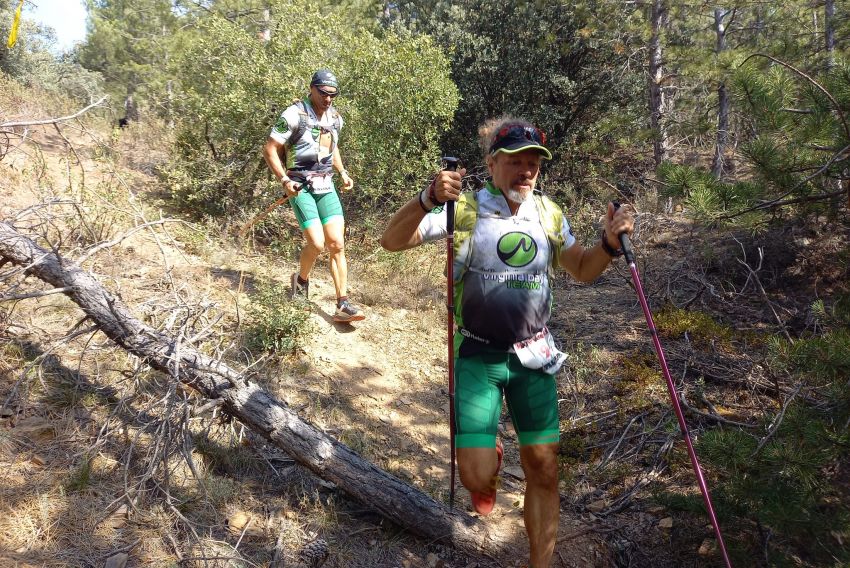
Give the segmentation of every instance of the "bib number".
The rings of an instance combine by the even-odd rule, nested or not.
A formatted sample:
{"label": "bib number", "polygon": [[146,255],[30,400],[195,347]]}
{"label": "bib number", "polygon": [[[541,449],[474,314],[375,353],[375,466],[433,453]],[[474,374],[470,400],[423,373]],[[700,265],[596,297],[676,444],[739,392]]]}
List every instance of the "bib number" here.
{"label": "bib number", "polygon": [[320,174],[318,175],[308,175],[308,177],[312,187],[312,193],[315,195],[322,195],[331,192],[334,188],[332,181],[332,174]]}
{"label": "bib number", "polygon": [[549,374],[556,374],[568,357],[558,350],[548,329],[544,327],[541,331],[527,339],[514,343],[513,348],[523,366],[530,369],[539,369]]}

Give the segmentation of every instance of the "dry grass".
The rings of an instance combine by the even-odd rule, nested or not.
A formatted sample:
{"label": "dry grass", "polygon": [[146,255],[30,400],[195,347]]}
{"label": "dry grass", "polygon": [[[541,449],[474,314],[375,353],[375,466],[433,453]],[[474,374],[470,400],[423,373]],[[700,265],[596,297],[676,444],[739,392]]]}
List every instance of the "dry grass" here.
{"label": "dry grass", "polygon": [[[152,450],[163,442],[156,429],[177,418],[158,402],[169,381],[150,372],[95,334],[63,343],[62,338],[81,318],[80,310],[61,295],[1,304],[0,350],[0,549],[10,552],[9,562],[56,566],[102,565],[109,553],[131,547],[139,565],[167,565],[192,556],[192,542],[210,552],[214,541],[238,541],[226,528],[227,508],[238,504],[264,518],[268,504],[288,505],[292,497],[279,491],[266,463],[250,448],[232,444],[233,427],[207,418],[190,421],[189,431],[226,447],[228,461],[220,472],[195,448],[196,479],[180,454],[172,454],[157,466],[148,483],[136,483],[151,467]],[[138,200],[167,144],[160,125],[136,125],[124,131],[102,135],[91,122],[68,136],[84,163],[63,169],[59,163],[68,158],[68,149],[51,138],[48,131],[33,132],[34,143],[4,159],[13,166],[0,187],[4,198],[3,217],[36,203],[56,198],[69,203],[56,207],[35,209],[22,226],[44,224],[43,236],[61,245],[64,253],[74,258],[87,247],[115,237],[146,220],[159,217]],[[216,320],[219,329],[234,328],[236,306],[231,294],[217,285],[214,273],[193,269],[166,230],[142,232],[92,258],[85,266],[100,274],[106,285],[120,291],[128,303],[137,304],[151,325],[191,334],[187,320],[199,328]],[[51,109],[14,102],[24,94],[4,88],[0,108],[24,108],[29,116],[42,116]],[[254,550],[256,560],[271,559],[268,538],[257,544],[244,541],[240,548]],[[11,280],[26,291],[38,283]],[[174,311],[175,300],[185,308]]]}
{"label": "dry grass", "polygon": [[400,253],[388,252],[374,242],[369,245],[363,246],[360,251],[372,251],[367,254],[357,253],[350,261],[357,272],[359,297],[364,304],[372,306],[377,305],[390,305],[401,309],[427,311],[435,304],[445,302],[445,263],[446,255],[444,242],[428,245]]}
{"label": "dry grass", "polygon": [[[0,304],[0,551],[0,562],[52,566],[99,566],[116,551],[130,551],[130,566],[214,565],[202,559],[220,555],[219,566],[238,556],[260,566],[276,556],[291,564],[302,546],[320,535],[331,543],[330,566],[381,566],[397,563],[402,549],[422,546],[391,528],[384,530],[377,519],[217,412],[188,419],[168,405],[182,404],[188,393],[95,333],[64,339],[83,317],[78,308],[61,294]],[[152,326],[185,337],[207,330],[199,349],[245,365],[258,357],[243,351],[240,337],[242,320],[256,278],[269,276],[284,281],[289,268],[272,255],[237,248],[217,226],[161,225],[139,232],[91,257],[84,264]],[[74,259],[96,244],[125,234],[134,226],[159,218],[160,211],[150,207],[166,197],[155,192],[154,172],[169,142],[160,125],[138,124],[116,133],[95,120],[67,135],[84,163],[68,162],[69,149],[41,132],[21,163],[1,184],[3,218],[34,204],[57,198],[73,203],[32,210],[20,227],[35,227]],[[444,325],[435,305],[444,302],[441,252],[431,246],[407,255],[362,255],[363,245],[350,260],[359,302],[379,311],[401,309],[420,314],[409,321],[427,331]],[[333,429],[367,457],[413,479],[420,473],[407,461],[381,454],[388,437],[370,432],[369,422],[353,424],[352,408],[338,396],[338,384],[320,375],[305,385],[302,373],[316,368],[293,357],[272,357],[255,366],[254,373],[279,379],[269,387],[321,428]],[[19,292],[41,288],[41,283],[12,278]],[[185,440],[194,466],[194,472],[182,452]],[[251,518],[247,531],[235,521]],[[425,488],[437,491],[442,479]]]}

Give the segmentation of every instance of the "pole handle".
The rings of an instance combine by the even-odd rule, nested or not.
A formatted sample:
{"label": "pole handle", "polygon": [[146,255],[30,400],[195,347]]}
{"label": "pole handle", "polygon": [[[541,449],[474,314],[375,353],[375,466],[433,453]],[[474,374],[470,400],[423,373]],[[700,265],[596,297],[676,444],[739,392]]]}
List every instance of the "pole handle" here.
{"label": "pole handle", "polygon": [[[624,256],[628,264],[631,264],[635,262],[635,256],[629,236],[626,232],[621,232],[618,236]],[[621,206],[621,204],[615,200],[612,203],[616,212]]]}
{"label": "pole handle", "polygon": [[[454,217],[455,203],[453,200],[449,200],[446,204],[447,220],[447,230],[449,235],[453,235],[455,221]],[[441,159],[442,161],[443,169],[449,171],[456,171],[460,161],[457,157],[445,156]]]}
{"label": "pole handle", "polygon": [[[264,219],[278,207],[287,202],[292,197],[285,195],[279,198],[260,213],[250,220],[240,229],[239,236],[240,239],[244,238],[248,230],[253,226]],[[308,180],[303,183],[295,184],[298,186],[296,191],[300,191],[303,189],[310,189],[312,183]]]}

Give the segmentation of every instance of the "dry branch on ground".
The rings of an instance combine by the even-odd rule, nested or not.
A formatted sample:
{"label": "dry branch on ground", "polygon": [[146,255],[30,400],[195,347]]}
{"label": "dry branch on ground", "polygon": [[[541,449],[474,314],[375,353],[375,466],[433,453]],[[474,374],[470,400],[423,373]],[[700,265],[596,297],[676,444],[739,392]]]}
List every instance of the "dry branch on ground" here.
{"label": "dry branch on ground", "polygon": [[41,247],[7,223],[0,223],[0,265],[8,263],[21,267],[25,272],[59,288],[68,288],[66,293],[110,339],[154,368],[178,379],[212,400],[221,399],[223,410],[263,436],[322,479],[333,483],[352,497],[391,521],[416,534],[435,542],[442,542],[473,554],[487,553],[497,555],[503,553],[500,543],[491,538],[485,526],[466,514],[451,509],[363,459],[349,448],[304,421],[286,405],[260,386],[248,380],[238,371],[137,320],[126,305],[107,290],[88,272],[66,259]]}

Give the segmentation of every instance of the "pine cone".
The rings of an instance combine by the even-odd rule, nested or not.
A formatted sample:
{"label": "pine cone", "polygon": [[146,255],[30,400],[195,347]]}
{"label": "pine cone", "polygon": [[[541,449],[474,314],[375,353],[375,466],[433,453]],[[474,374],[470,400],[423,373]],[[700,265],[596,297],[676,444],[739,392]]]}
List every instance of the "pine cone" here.
{"label": "pine cone", "polygon": [[299,568],[302,566],[306,568],[319,568],[325,563],[329,556],[329,548],[327,542],[323,539],[319,539],[307,544],[300,552],[298,558],[299,564]]}

